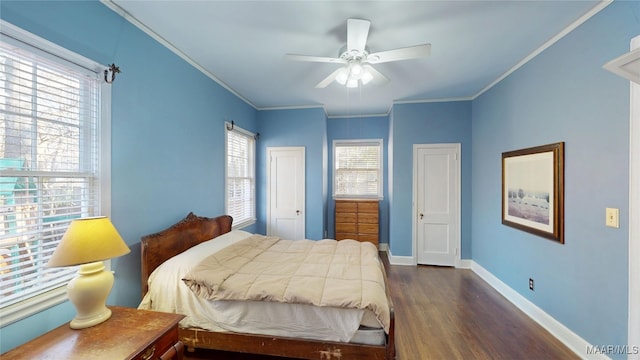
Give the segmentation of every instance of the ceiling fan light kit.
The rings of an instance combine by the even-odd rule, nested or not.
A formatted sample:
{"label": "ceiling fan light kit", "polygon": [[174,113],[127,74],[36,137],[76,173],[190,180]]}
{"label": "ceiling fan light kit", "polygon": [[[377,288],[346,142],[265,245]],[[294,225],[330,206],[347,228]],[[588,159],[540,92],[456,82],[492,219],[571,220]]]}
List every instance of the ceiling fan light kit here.
{"label": "ceiling fan light kit", "polygon": [[317,84],[315,88],[323,88],[334,82],[349,88],[355,88],[369,83],[374,80],[378,83],[385,83],[389,81],[387,77],[375,69],[372,64],[429,57],[430,53],[430,44],[424,44],[374,53],[370,53],[366,47],[366,43],[370,26],[370,21],[358,19],[347,19],[347,44],[341,49],[337,58],[290,54],[285,55],[289,60],[311,62],[340,63],[343,67],[333,72]]}
{"label": "ceiling fan light kit", "polygon": [[358,61],[354,60],[349,63],[348,66],[341,68],[337,75],[335,77],[335,81],[342,85],[345,85],[349,88],[357,88],[360,84],[365,85],[369,83],[373,78],[373,74]]}

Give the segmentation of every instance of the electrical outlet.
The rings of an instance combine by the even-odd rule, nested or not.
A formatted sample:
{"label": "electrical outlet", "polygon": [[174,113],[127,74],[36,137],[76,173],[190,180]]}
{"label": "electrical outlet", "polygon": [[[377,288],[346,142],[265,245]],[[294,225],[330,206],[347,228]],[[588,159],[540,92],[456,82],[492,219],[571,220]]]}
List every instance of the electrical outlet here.
{"label": "electrical outlet", "polygon": [[531,278],[529,278],[529,289],[533,291],[534,291],[534,280]]}

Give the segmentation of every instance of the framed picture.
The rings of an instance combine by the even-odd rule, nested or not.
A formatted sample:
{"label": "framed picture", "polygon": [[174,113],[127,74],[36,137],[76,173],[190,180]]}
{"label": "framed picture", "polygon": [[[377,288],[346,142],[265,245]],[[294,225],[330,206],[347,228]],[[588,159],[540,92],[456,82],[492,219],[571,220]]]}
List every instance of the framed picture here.
{"label": "framed picture", "polygon": [[535,234],[564,244],[564,142],[563,142],[502,153],[502,224]]}

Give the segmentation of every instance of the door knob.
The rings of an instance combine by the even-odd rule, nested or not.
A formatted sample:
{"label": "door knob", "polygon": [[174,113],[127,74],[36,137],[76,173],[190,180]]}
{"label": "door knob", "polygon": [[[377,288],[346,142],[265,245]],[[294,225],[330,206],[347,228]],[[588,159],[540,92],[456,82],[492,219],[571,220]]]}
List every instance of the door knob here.
{"label": "door knob", "polygon": [[300,214],[300,210],[296,210],[296,215],[299,215]]}
{"label": "door knob", "polygon": [[424,217],[423,213],[420,213],[419,215],[420,219],[423,219],[423,215]]}

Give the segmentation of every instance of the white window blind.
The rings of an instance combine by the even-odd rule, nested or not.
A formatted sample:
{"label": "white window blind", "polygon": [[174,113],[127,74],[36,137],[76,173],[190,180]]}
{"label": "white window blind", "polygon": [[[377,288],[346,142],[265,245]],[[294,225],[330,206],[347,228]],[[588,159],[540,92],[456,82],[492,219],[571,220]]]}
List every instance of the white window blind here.
{"label": "white window blind", "polygon": [[97,74],[61,59],[56,55],[29,46],[4,35],[0,40],[0,310],[7,314],[7,308],[64,285],[75,276],[76,268],[46,268],[46,264],[72,219],[100,214],[99,123],[101,112],[101,89]]}
{"label": "white window blind", "polygon": [[[255,221],[255,142],[254,135],[237,127],[236,125],[226,124],[226,156],[227,160],[226,173],[226,213],[233,217],[234,228],[245,226]],[[234,130],[229,130],[232,126]]]}
{"label": "white window blind", "polygon": [[353,198],[382,198],[382,140],[354,141],[334,141],[333,147],[334,153],[334,188],[333,186],[334,197]]}

